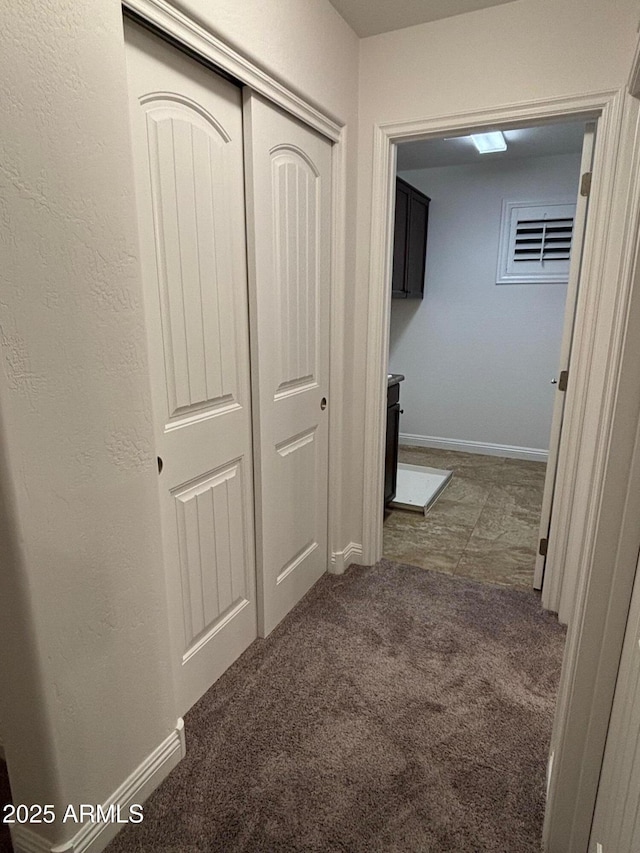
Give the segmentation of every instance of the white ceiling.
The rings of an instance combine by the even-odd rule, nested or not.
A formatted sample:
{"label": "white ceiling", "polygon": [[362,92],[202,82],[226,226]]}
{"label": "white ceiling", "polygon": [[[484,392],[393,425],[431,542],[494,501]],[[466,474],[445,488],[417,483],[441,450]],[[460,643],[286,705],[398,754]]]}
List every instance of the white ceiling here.
{"label": "white ceiling", "polygon": [[329,0],[334,7],[360,37],[365,37],[462,14],[514,1],[515,0]]}
{"label": "white ceiling", "polygon": [[483,162],[495,162],[499,160],[546,156],[557,154],[576,153],[581,151],[584,132],[584,122],[574,122],[503,131],[507,144],[507,151],[493,154],[479,154],[469,136],[447,139],[440,139],[402,143],[398,145],[397,156],[397,165],[398,171],[435,167],[469,164]]}

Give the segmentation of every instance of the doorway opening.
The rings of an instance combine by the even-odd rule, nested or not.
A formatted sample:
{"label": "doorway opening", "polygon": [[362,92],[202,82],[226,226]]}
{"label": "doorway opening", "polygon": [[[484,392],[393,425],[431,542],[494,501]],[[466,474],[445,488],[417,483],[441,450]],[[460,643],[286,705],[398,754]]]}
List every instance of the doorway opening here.
{"label": "doorway opening", "polygon": [[[569,368],[588,200],[587,180],[593,157],[596,123],[582,119],[501,129],[497,134],[468,134],[397,143],[387,401],[383,557],[462,577],[519,588],[542,590]],[[499,150],[486,153],[479,150],[488,138]]]}
{"label": "doorway opening", "polygon": [[594,121],[577,120],[501,129],[498,140],[507,150],[480,155],[470,134],[396,144],[395,197],[389,325],[387,434],[385,462],[412,474],[451,475],[449,484],[417,511],[407,509],[402,494],[385,495],[382,555],[393,562],[417,566],[442,574],[524,590],[542,590],[555,487],[589,197],[586,175],[591,172],[596,128]]}

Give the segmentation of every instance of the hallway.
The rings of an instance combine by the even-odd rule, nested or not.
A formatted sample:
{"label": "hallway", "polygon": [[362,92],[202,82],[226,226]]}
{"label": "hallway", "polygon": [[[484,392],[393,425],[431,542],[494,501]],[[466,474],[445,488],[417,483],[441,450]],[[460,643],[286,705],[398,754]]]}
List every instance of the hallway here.
{"label": "hallway", "polygon": [[257,641],[186,716],[187,757],[146,803],[144,824],[126,827],[108,849],[109,853],[245,851],[249,853],[332,851],[396,853],[538,853],[543,813],[545,767],[565,632],[552,615],[542,612],[533,593],[495,587],[384,561],[372,568],[352,566],[344,576],[325,576],[266,641]]}

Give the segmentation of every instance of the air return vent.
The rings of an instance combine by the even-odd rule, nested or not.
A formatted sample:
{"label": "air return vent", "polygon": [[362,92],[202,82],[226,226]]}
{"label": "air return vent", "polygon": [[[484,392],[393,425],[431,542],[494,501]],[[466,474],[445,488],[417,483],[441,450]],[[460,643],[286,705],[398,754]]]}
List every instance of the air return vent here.
{"label": "air return vent", "polygon": [[525,219],[519,220],[517,224],[513,257],[513,263],[549,260],[568,260],[570,256],[573,226],[573,218],[563,218],[559,219],[537,220]]}
{"label": "air return vent", "polygon": [[499,261],[496,282],[500,284],[514,283],[521,284],[545,282],[550,283],[566,282],[568,278],[573,232],[575,204],[560,202],[541,203],[504,201],[503,205]]}

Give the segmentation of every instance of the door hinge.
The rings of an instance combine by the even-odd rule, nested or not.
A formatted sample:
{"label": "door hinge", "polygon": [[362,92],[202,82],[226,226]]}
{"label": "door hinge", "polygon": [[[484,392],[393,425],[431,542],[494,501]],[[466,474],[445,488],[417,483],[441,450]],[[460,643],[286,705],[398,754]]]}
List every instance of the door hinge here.
{"label": "door hinge", "polygon": [[566,391],[568,383],[568,371],[564,370],[560,372],[558,383],[558,390],[564,392]]}
{"label": "door hinge", "polygon": [[546,556],[548,549],[548,538],[541,538],[539,544],[539,556]]}
{"label": "door hinge", "polygon": [[591,186],[592,180],[592,172],[584,172],[581,178],[580,191],[581,196],[585,197],[589,197],[590,193]]}

